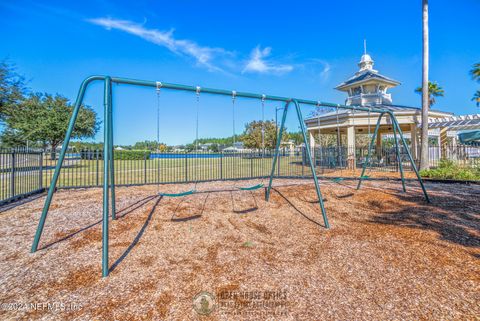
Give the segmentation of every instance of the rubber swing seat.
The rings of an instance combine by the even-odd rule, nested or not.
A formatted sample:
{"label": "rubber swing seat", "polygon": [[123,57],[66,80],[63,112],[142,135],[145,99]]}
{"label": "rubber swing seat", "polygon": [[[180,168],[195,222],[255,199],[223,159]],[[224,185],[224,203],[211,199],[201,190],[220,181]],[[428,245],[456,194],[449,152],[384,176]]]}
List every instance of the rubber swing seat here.
{"label": "rubber swing seat", "polygon": [[196,193],[196,190],[193,189],[188,191],[177,193],[159,193],[160,196],[169,197],[180,197],[190,195]]}
{"label": "rubber swing seat", "polygon": [[239,190],[249,191],[258,189],[264,186],[264,184],[258,184],[253,186],[247,187],[238,187]]}

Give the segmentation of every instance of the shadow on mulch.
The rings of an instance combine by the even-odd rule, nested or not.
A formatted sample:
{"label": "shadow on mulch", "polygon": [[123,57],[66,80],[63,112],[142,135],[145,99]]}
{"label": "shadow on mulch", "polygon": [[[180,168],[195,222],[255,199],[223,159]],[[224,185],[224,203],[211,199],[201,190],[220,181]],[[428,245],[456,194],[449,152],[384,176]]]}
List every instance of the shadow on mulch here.
{"label": "shadow on mulch", "polygon": [[[405,203],[395,211],[389,210],[373,218],[370,222],[378,224],[391,225],[399,225],[409,228],[435,231],[439,235],[439,239],[468,247],[480,247],[480,238],[477,233],[480,232],[480,215],[473,208],[469,209],[464,200],[453,196],[443,195],[432,198],[432,203],[429,204],[425,203],[422,197],[399,193],[397,197]],[[416,210],[412,211],[412,203],[416,203]],[[475,258],[480,258],[480,254],[472,254]]]}
{"label": "shadow on mulch", "polygon": [[194,220],[202,217],[203,213],[204,213],[207,201],[210,196],[210,193],[207,193],[206,197],[205,197],[201,207],[200,213],[196,214],[186,217],[177,217],[177,213],[179,212],[179,209],[184,201],[186,200],[185,197],[182,197],[181,201],[178,203],[175,209],[172,214],[171,221],[174,222],[184,222]]}
{"label": "shadow on mulch", "polygon": [[0,206],[0,213],[2,213],[15,208],[22,205],[27,204],[37,199],[44,197],[46,194],[46,192],[39,192],[41,193],[31,195],[25,198],[16,200],[9,203],[4,204]]}
{"label": "shadow on mulch", "polygon": [[[156,197],[156,195],[152,195],[154,196],[149,196],[139,200],[131,204],[125,208],[117,211],[117,219],[123,218],[132,212],[146,204]],[[101,223],[103,219],[97,221],[80,229],[61,238],[43,246],[39,250],[47,249],[54,245],[70,239],[75,236],[83,232],[88,230]]]}
{"label": "shadow on mulch", "polygon": [[[318,222],[310,217],[300,209],[296,206],[283,194],[276,188],[274,187],[271,189],[278,193],[278,195],[282,198],[297,212],[305,218],[311,222],[319,226],[326,227],[325,225],[319,222]],[[318,203],[318,201],[315,202]]]}
{"label": "shadow on mulch", "polygon": [[132,242],[120,257],[114,262],[110,268],[110,272],[114,271],[115,269],[128,255],[138,243],[145,232],[150,222],[157,207],[161,200],[162,200],[163,196],[159,196],[158,198],[152,207],[147,218],[139,231]]}
{"label": "shadow on mulch", "polygon": [[[258,210],[258,204],[255,196],[253,192],[252,191],[248,191],[248,193],[252,196],[254,203],[254,205],[248,208],[240,209],[236,209],[235,204],[234,193],[235,191],[230,191],[232,206],[232,212],[238,214],[247,214],[255,211]],[[240,192],[241,191],[236,191],[238,192]]]}

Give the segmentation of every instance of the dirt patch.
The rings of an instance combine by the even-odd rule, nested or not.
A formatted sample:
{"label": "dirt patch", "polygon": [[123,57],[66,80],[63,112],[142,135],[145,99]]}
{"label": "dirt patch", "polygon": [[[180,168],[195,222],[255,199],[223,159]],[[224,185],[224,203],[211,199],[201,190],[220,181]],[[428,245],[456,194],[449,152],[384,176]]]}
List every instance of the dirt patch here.
{"label": "dirt patch", "polygon": [[[31,255],[29,251],[44,198],[31,199],[4,211],[0,216],[0,303],[62,303],[69,310],[33,309],[2,310],[2,318],[59,320],[68,319],[124,320],[251,319],[303,320],[308,319],[433,319],[437,320],[474,319],[480,315],[478,290],[480,286],[480,215],[475,200],[480,199],[480,185],[426,184],[433,203],[426,203],[417,182],[407,182],[407,193],[402,193],[400,181],[367,180],[358,192],[355,181],[321,180],[322,194],[332,229],[325,229],[314,186],[310,180],[276,180],[269,202],[264,201],[264,190],[238,192],[232,182],[198,183],[197,190],[201,192],[182,198],[161,198],[156,195],[157,186],[142,186],[116,189],[118,220],[109,220],[109,264],[111,271],[109,278],[101,278],[102,212],[100,189],[62,190],[56,193],[41,241],[41,250]],[[217,306],[209,317],[200,316],[193,308],[193,298],[203,290],[214,295]],[[176,192],[188,189],[186,185],[159,186],[161,191]],[[258,181],[241,183],[254,186]]]}

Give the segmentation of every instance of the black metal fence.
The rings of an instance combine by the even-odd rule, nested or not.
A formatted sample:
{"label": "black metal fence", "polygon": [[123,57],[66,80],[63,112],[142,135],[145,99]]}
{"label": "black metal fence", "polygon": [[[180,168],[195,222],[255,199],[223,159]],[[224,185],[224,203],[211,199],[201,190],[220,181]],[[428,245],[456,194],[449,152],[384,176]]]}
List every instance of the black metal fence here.
{"label": "black metal fence", "polygon": [[43,152],[34,151],[23,149],[13,149],[11,150],[0,150],[0,202],[8,202],[24,196],[43,191],[44,184],[43,161]]}
{"label": "black metal fence", "polygon": [[[273,155],[273,151],[268,150],[264,152],[241,151],[233,152],[175,152],[161,153],[149,152],[131,159],[127,157],[115,157],[115,184],[120,185],[134,185],[240,179],[259,178],[269,177]],[[58,158],[58,152],[48,152],[17,149],[13,150],[0,150],[0,204],[41,191],[50,184]],[[94,187],[103,185],[103,151],[99,150],[68,152],[63,163],[57,186],[59,188]],[[351,169],[360,169],[366,161],[368,148],[328,147],[318,147],[313,150],[314,163],[318,175],[336,175],[341,176],[346,173],[336,170]],[[439,165],[441,159],[447,158],[463,166],[480,166],[480,147],[458,145],[445,147],[431,147],[430,152],[431,165],[434,167]],[[281,150],[275,177],[311,177],[310,167],[303,147],[295,150]],[[372,148],[370,167],[376,172],[398,172],[399,164],[394,146],[381,148]],[[406,150],[400,148],[401,162],[405,171],[412,170]],[[352,175],[359,174],[352,171]]]}
{"label": "black metal fence", "polygon": [[[316,147],[313,152],[316,166],[324,172],[330,169],[353,168],[360,168],[367,162],[368,147],[355,148],[344,146],[337,147],[333,146],[334,147]],[[377,171],[384,172],[388,172],[399,171],[399,164],[395,147],[372,148],[370,156],[369,167],[373,168]],[[400,156],[404,170],[408,171],[413,170],[407,152],[403,147],[399,147]]]}

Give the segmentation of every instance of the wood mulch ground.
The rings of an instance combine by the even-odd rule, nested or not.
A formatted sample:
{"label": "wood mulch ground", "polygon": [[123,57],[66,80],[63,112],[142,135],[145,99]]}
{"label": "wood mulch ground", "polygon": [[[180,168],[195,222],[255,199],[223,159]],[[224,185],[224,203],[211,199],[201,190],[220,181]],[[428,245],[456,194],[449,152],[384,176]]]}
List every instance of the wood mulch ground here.
{"label": "wood mulch ground", "polygon": [[[197,187],[198,191],[215,190],[180,198],[158,198],[156,186],[117,187],[118,220],[110,222],[110,277],[101,279],[101,207],[102,193],[100,189],[60,190],[55,195],[38,252],[31,255],[29,251],[45,196],[33,198],[0,209],[0,319],[153,320],[222,320],[226,319],[325,320],[389,320],[477,320],[480,315],[480,185],[426,184],[432,199],[432,204],[425,203],[416,182],[408,182],[408,193],[402,193],[399,181],[367,181],[360,191],[354,190],[355,181],[332,182],[322,181],[322,190],[332,229],[324,229],[313,184],[307,180],[274,180],[276,186],[268,203],[264,201],[264,191],[217,191],[234,188],[234,182],[201,183]],[[193,187],[189,185],[160,186],[161,191],[180,191]],[[211,293],[210,300],[197,300],[194,308],[193,298],[202,291]],[[237,182],[237,186],[255,184],[259,181]]]}

